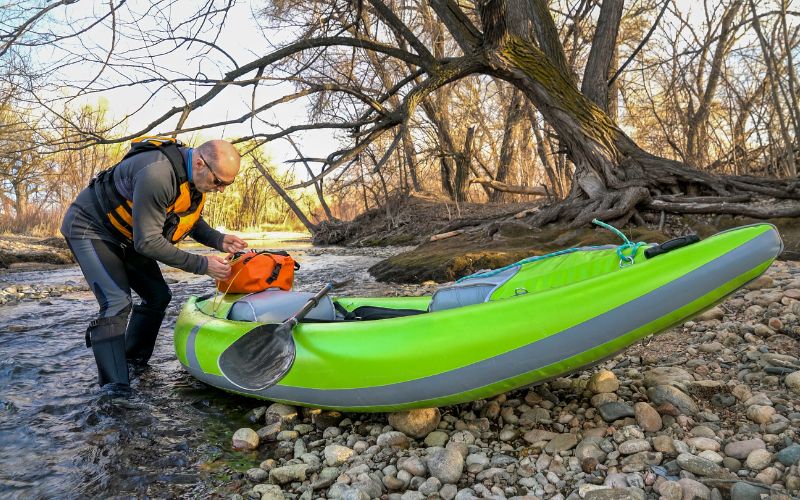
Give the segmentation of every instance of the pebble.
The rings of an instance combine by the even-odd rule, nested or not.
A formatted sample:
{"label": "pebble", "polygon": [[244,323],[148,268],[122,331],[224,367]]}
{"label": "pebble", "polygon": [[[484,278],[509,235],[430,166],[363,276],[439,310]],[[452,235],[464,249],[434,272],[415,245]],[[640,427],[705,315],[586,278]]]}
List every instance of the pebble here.
{"label": "pebble", "polygon": [[560,434],[556,436],[546,445],[545,450],[548,453],[557,453],[569,450],[573,448],[577,445],[577,437],[575,434],[568,433],[564,434]]}

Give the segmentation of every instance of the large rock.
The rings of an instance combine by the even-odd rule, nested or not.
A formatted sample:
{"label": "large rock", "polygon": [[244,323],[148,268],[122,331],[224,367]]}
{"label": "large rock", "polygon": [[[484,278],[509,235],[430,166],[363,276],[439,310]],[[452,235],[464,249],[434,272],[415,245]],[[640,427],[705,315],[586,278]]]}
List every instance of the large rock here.
{"label": "large rock", "polygon": [[435,477],[444,484],[456,484],[460,478],[462,474],[464,466],[464,457],[458,451],[447,448],[431,448],[427,458],[427,464],[428,470],[431,476]]}
{"label": "large rock", "polygon": [[408,436],[416,438],[423,438],[438,428],[441,419],[441,415],[438,408],[428,408],[426,409],[419,409],[390,413],[388,417],[389,424],[397,430],[402,432]]}
{"label": "large rock", "polygon": [[651,402],[657,406],[664,403],[668,403],[675,407],[682,413],[688,415],[694,415],[698,412],[698,408],[691,397],[674,387],[669,385],[657,385],[648,389],[647,394]]}
{"label": "large rock", "polygon": [[239,428],[234,434],[232,440],[233,448],[241,450],[253,450],[257,448],[259,444],[259,436],[253,429],[247,428]]}
{"label": "large rock", "polygon": [[608,370],[602,370],[591,375],[586,388],[595,394],[604,393],[613,393],[619,388],[620,383],[615,374]]}

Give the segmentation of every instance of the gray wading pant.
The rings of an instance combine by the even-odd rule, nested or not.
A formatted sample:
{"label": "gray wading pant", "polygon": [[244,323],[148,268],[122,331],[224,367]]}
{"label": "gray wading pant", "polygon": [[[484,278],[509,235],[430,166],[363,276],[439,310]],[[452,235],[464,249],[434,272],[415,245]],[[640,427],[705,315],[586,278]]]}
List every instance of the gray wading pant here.
{"label": "gray wading pant", "polygon": [[[160,326],[172,295],[156,261],[135,252],[132,247],[119,245],[97,239],[78,239],[68,238],[67,242],[100,306],[99,318],[91,322],[86,334],[87,345],[92,347],[98,367],[100,386],[108,383],[129,384],[127,364],[142,366],[146,364],[152,354]],[[141,297],[141,304],[132,306],[131,289]]]}

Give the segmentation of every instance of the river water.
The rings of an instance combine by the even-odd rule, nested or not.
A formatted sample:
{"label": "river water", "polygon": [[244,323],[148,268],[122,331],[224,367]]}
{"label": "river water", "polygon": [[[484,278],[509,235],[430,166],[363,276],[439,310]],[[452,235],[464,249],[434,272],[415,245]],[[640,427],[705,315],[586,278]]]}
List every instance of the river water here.
{"label": "river water", "polygon": [[[97,374],[91,350],[84,346],[84,333],[88,322],[96,316],[98,306],[88,291],[0,307],[0,498],[72,498],[92,496],[120,496],[189,497],[222,495],[238,478],[236,470],[246,470],[268,457],[265,450],[248,454],[233,451],[229,443],[235,429],[248,425],[244,415],[259,402],[234,396],[197,382],[185,372],[173,354],[172,332],[179,309],[188,297],[213,291],[212,280],[167,268],[162,269],[174,295],[149,368],[132,382],[133,395],[122,397],[102,391],[96,384]],[[283,241],[251,242],[251,247],[288,249],[303,266],[296,276],[296,288],[308,291],[318,290],[327,281],[352,280],[336,293],[343,295],[416,294],[420,289],[390,287],[374,282],[365,269],[399,249],[377,249],[311,248],[307,241]],[[83,279],[77,265],[49,270],[4,273],[0,278],[5,284],[48,284],[82,283]]]}

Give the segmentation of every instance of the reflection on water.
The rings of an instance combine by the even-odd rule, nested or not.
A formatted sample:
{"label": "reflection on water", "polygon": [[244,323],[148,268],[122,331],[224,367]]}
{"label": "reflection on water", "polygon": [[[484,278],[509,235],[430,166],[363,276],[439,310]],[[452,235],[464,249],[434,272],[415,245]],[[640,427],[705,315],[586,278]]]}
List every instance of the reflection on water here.
{"label": "reflection on water", "polygon": [[[98,495],[198,496],[212,494],[217,486],[231,479],[216,461],[239,462],[244,469],[268,457],[269,449],[246,455],[230,450],[230,436],[236,428],[246,425],[244,414],[255,402],[210,388],[188,376],[174,357],[171,334],[179,308],[189,295],[207,293],[213,286],[210,279],[164,268],[174,296],[159,338],[150,368],[132,382],[133,395],[123,399],[96,388],[96,371],[91,351],[84,346],[84,330],[98,308],[89,292],[0,307],[0,498],[80,497]],[[360,251],[334,248],[308,251],[308,244],[277,245],[273,240],[270,245],[257,243],[256,248],[287,248],[303,265],[297,276],[298,289],[314,290],[327,280],[355,279],[343,293],[378,293],[386,287],[373,282],[364,269],[398,249]],[[0,275],[0,282],[58,284],[83,281],[75,266],[51,270],[22,272]]]}

